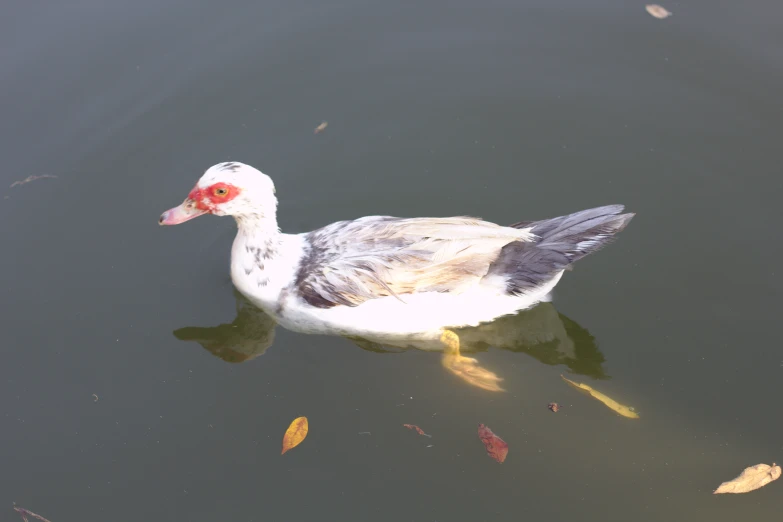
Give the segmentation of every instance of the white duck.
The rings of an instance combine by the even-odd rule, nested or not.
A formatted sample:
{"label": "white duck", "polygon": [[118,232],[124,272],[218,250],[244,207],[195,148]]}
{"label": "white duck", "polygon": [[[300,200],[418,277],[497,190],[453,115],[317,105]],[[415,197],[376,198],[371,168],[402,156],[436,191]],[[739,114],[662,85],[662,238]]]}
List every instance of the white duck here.
{"label": "white duck", "polygon": [[426,339],[441,338],[456,351],[455,338],[447,329],[475,325],[525,309],[545,300],[570,264],[605,245],[628,224],[634,214],[622,214],[623,205],[605,206],[551,219],[502,226],[470,217],[430,218],[402,218],[374,216],[335,223],[309,233],[281,234],[276,219],[277,202],[273,180],[253,167],[237,162],[228,162],[209,167],[182,204],[161,214],[160,225],[176,225],[206,213],[233,216],[238,226],[231,257],[231,279],[241,293],[285,327],[297,331],[369,338]]}

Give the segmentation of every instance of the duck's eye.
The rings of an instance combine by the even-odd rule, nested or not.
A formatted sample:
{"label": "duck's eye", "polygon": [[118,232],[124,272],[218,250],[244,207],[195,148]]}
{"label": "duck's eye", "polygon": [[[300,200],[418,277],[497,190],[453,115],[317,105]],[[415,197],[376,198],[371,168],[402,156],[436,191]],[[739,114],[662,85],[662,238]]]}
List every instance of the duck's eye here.
{"label": "duck's eye", "polygon": [[227,195],[228,191],[226,188],[221,187],[215,189],[214,194],[217,196],[222,196],[220,197]]}

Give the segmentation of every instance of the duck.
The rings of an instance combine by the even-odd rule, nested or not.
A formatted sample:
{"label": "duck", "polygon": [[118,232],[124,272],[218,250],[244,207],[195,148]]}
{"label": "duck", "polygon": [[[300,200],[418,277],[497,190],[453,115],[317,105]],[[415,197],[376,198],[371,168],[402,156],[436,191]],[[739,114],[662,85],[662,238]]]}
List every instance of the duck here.
{"label": "duck", "polygon": [[336,222],[310,232],[291,234],[281,232],[277,219],[277,197],[273,179],[248,164],[229,160],[208,168],[181,204],[162,213],[159,225],[178,225],[207,214],[233,217],[238,228],[231,250],[230,273],[233,284],[241,294],[285,328],[298,332],[368,339],[441,340],[452,359],[459,356],[459,341],[454,329],[476,326],[524,310],[551,299],[551,291],[575,262],[609,244],[635,215],[624,211],[624,205],[608,205],[537,221],[523,221],[504,226],[470,216],[409,218],[377,215]]}

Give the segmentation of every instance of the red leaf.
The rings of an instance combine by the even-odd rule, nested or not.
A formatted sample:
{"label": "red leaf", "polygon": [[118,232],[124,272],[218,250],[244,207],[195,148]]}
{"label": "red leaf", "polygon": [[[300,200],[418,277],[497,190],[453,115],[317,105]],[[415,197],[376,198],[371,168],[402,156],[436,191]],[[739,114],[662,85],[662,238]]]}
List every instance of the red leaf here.
{"label": "red leaf", "polygon": [[478,429],[478,434],[481,440],[484,444],[488,455],[499,463],[503,463],[508,453],[508,444],[499,437],[493,433],[491,429],[487,427],[483,424],[479,424]]}
{"label": "red leaf", "polygon": [[403,426],[409,429],[415,429],[416,432],[420,435],[426,436],[431,438],[431,436],[424,432],[421,428],[416,425],[408,424],[403,424]]}

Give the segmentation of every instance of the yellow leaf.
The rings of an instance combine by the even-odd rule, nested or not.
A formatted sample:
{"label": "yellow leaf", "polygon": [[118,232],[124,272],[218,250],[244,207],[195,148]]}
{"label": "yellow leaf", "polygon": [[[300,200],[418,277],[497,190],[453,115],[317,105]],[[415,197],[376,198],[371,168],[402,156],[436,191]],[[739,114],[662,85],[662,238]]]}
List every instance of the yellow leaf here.
{"label": "yellow leaf", "polygon": [[781,467],[773,463],[773,465],[760,464],[746,468],[741,474],[732,480],[722,483],[714,492],[714,494],[731,493],[745,493],[760,488],[777,479],[781,476]]}
{"label": "yellow leaf", "polygon": [[571,385],[579,389],[586,391],[589,395],[598,400],[617,413],[625,417],[635,419],[639,418],[639,415],[629,407],[621,404],[583,383],[577,383],[568,379],[561,375],[562,379]]}
{"label": "yellow leaf", "polygon": [[284,436],[281,455],[300,444],[305,438],[308,432],[308,421],[306,417],[299,417],[294,419],[286,431]]}

